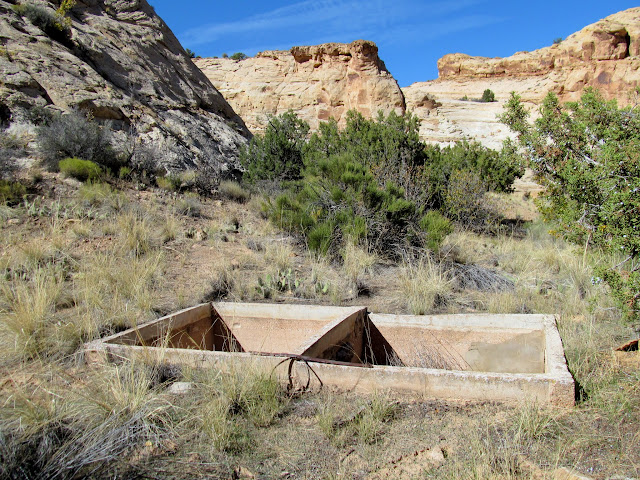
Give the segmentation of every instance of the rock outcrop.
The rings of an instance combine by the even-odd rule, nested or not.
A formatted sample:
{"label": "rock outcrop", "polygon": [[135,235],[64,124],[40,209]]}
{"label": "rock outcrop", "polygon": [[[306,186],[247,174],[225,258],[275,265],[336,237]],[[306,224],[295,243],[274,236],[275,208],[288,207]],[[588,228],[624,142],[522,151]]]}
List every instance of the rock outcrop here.
{"label": "rock outcrop", "polygon": [[[15,1],[0,0],[0,105],[9,112],[13,121],[23,120],[34,106],[63,111],[74,109],[90,111],[97,121],[109,121],[122,132],[132,132],[138,142],[152,144],[161,155],[157,158],[158,165],[169,171],[210,167],[222,171],[237,166],[238,146],[245,142],[249,133],[242,121],[204,75],[190,60],[174,35],[145,0],[79,0],[66,17],[70,20],[70,38],[56,40],[12,8]],[[52,14],[59,3],[40,0],[37,4]]]}
{"label": "rock outcrop", "polygon": [[[594,87],[600,90],[606,99],[617,99],[620,104],[627,104],[634,89],[640,85],[640,8],[633,8],[615,14],[586,27],[558,44],[531,52],[519,52],[508,58],[472,57],[458,53],[445,56],[438,61],[439,78],[433,81],[417,83],[403,89],[409,110],[413,110],[422,120],[421,136],[426,140],[442,142],[454,141],[465,136],[473,136],[489,146],[497,147],[508,134],[508,128],[497,123],[495,115],[501,111],[511,92],[515,91],[531,106],[538,105],[549,91],[555,92],[562,101],[577,101],[586,87]],[[465,96],[470,99],[479,98],[487,87],[494,92],[498,103],[483,103],[460,100]]]}
{"label": "rock outcrop", "polygon": [[397,83],[378,56],[378,48],[373,42],[358,40],[349,44],[333,43],[311,46],[294,47],[288,51],[266,51],[244,60],[204,58],[195,60],[196,65],[200,68],[244,120],[251,131],[255,133],[263,130],[268,121],[268,117],[292,110],[309,123],[313,130],[317,129],[319,122],[334,117],[340,125],[344,124],[347,110],[354,109],[369,118],[381,110],[386,114],[392,110],[402,114],[405,109],[404,97]]}

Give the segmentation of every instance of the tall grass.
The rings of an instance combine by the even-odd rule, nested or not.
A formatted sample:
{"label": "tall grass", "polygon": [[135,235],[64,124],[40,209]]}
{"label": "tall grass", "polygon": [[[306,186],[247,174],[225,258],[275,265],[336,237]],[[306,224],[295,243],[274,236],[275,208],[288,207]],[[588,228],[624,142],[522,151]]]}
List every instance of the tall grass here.
{"label": "tall grass", "polygon": [[98,335],[131,327],[137,324],[153,318],[153,307],[155,303],[158,286],[164,263],[164,255],[160,252],[140,257],[124,258],[118,256],[113,250],[102,253],[96,253],[93,258],[82,264],[73,281],[76,300],[79,308],[77,322],[83,338],[92,338]]}
{"label": "tall grass", "polygon": [[244,203],[248,202],[251,196],[249,191],[245,190],[239,183],[232,181],[222,181],[219,186],[219,192],[221,197],[234,201],[238,203]]}
{"label": "tall grass", "polygon": [[279,241],[269,243],[266,247],[264,257],[267,264],[271,265],[280,271],[285,271],[293,266],[293,259],[296,255],[294,249],[290,244],[280,241]]}
{"label": "tall grass", "polygon": [[450,301],[453,285],[453,281],[449,276],[443,265],[435,262],[428,257],[416,264],[405,264],[400,270],[398,277],[400,292],[408,311],[416,315],[422,315],[433,311],[444,306]]}
{"label": "tall grass", "polygon": [[49,329],[52,325],[56,306],[62,292],[62,280],[53,273],[51,269],[36,268],[31,278],[27,279],[15,279],[12,283],[4,282],[0,285],[4,308],[0,312],[0,331],[2,335],[3,352],[10,352],[20,357],[31,359],[55,350],[56,344],[52,343]]}
{"label": "tall grass", "polygon": [[184,421],[183,411],[151,385],[143,367],[134,363],[125,363],[119,366],[107,366],[86,372],[82,379],[74,378],[43,365],[43,373],[32,379],[31,387],[13,388],[0,407],[0,475],[4,478],[79,478],[111,476],[126,476],[127,472],[135,469],[130,456],[146,445],[158,446],[166,439],[176,438],[178,426]]}
{"label": "tall grass", "polygon": [[371,273],[378,260],[377,256],[368,252],[367,250],[348,241],[342,253],[343,263],[343,270],[351,289],[356,297],[362,292],[368,290],[365,280],[365,276]]}
{"label": "tall grass", "polygon": [[152,250],[159,243],[152,230],[151,223],[146,215],[135,212],[126,212],[118,217],[119,237],[120,245],[124,252],[129,253],[135,256],[140,256],[145,254]]}
{"label": "tall grass", "polygon": [[253,429],[267,427],[274,423],[287,405],[289,398],[275,375],[270,371],[253,364],[238,363],[229,365],[221,369],[206,369],[193,372],[193,379],[198,387],[198,398],[192,406],[194,426],[203,433],[218,451],[237,452],[250,447]]}

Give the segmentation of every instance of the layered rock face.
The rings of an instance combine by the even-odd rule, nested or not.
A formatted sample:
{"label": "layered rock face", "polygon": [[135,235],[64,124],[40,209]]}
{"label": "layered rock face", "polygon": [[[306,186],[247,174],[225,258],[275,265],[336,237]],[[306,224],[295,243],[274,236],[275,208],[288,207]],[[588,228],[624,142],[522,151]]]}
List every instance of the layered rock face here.
{"label": "layered rock face", "polygon": [[[480,141],[492,147],[499,146],[508,133],[507,128],[496,121],[495,114],[500,113],[512,90],[532,106],[538,105],[549,91],[555,92],[562,101],[577,101],[586,87],[594,87],[600,90],[605,98],[618,100],[619,104],[629,104],[631,94],[640,83],[640,8],[633,8],[615,14],[586,27],[558,44],[531,52],[520,52],[506,58],[472,57],[458,53],[445,56],[438,61],[439,78],[433,81],[417,83],[403,89],[407,102],[407,107],[423,119],[421,134],[425,140],[444,142],[454,141],[464,136],[477,136]],[[497,103],[480,103],[460,100],[462,97],[479,98],[487,87],[496,94]],[[435,103],[439,104],[438,108],[430,107]]]}
{"label": "layered rock face", "polygon": [[204,58],[195,60],[196,65],[200,68],[244,120],[251,131],[255,133],[263,131],[270,115],[277,115],[292,109],[301,118],[308,122],[313,130],[317,129],[319,122],[334,117],[340,125],[344,125],[347,111],[353,108],[367,117],[374,116],[380,109],[386,114],[392,110],[402,114],[405,109],[404,97],[397,83],[378,56],[377,46],[372,42],[360,40],[348,44],[332,43],[313,46],[294,47],[288,51],[264,51],[252,58],[241,60]]}
{"label": "layered rock face", "polygon": [[[37,26],[14,11],[12,1],[0,0],[0,74],[2,79],[0,102],[10,113],[12,121],[24,119],[32,107],[38,106],[61,111],[76,109],[88,111],[99,121],[109,120],[116,129],[132,133],[138,143],[153,145],[160,154],[156,159],[158,165],[170,171],[208,167],[221,171],[237,166],[238,148],[250,134],[242,121],[199,69],[190,60],[174,35],[145,0],[79,0],[67,16],[71,23],[71,39],[60,41],[52,39]],[[57,3],[40,0],[37,4],[53,13]]]}

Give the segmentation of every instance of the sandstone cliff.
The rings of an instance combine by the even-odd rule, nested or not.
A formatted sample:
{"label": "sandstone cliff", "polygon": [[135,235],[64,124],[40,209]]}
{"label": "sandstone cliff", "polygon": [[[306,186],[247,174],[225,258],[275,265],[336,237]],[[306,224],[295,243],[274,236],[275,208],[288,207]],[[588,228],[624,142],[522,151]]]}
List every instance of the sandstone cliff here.
{"label": "sandstone cliff", "polygon": [[[0,0],[0,73],[2,81],[0,88],[0,106],[9,110],[13,121],[22,120],[33,105],[63,111],[76,108],[90,111],[97,120],[110,120],[115,128],[125,131],[134,131],[140,142],[154,144],[162,154],[156,160],[169,171],[210,166],[220,171],[236,165],[238,148],[249,134],[243,122],[197,67],[190,60],[171,31],[145,0],[79,0],[67,16],[71,22],[71,38],[61,42],[53,39],[30,21],[13,10],[14,1]],[[53,12],[59,3],[40,0],[37,4]]]}
{"label": "sandstone cliff", "polygon": [[[577,100],[586,87],[597,87],[607,99],[617,99],[620,104],[628,104],[631,92],[640,84],[640,8],[633,8],[615,14],[586,27],[558,44],[531,52],[519,52],[508,58],[472,57],[458,53],[447,55],[438,61],[439,78],[433,81],[417,83],[403,89],[409,110],[413,110],[422,119],[421,136],[426,140],[442,142],[454,141],[465,136],[476,137],[488,146],[499,147],[509,130],[495,120],[495,115],[500,112],[511,91],[515,91],[531,106],[538,105],[550,90],[555,92],[563,102]],[[462,97],[479,98],[487,87],[496,93],[497,103],[480,103],[460,100]]]}
{"label": "sandstone cliff", "polygon": [[372,42],[360,40],[348,44],[332,43],[315,46],[294,47],[288,51],[264,51],[252,58],[242,60],[203,58],[194,61],[202,70],[254,133],[262,131],[270,116],[292,110],[311,125],[311,129],[317,129],[319,122],[333,117],[343,126],[347,110],[355,109],[367,117],[375,115],[378,110],[404,112],[405,107],[404,98],[397,83],[378,56],[377,46]]}

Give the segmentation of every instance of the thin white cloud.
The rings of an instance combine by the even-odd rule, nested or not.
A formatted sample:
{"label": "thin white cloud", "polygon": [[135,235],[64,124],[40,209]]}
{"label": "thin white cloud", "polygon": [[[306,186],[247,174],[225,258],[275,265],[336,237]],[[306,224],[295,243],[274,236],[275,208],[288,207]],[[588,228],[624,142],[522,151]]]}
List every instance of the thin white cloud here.
{"label": "thin white cloud", "polygon": [[[335,19],[345,3],[338,0],[313,1],[309,0],[272,10],[266,13],[250,16],[241,20],[218,24],[209,24],[188,30],[182,36],[184,42],[193,45],[201,44],[216,40],[225,36],[253,32],[271,30],[279,30],[287,27],[321,23]],[[361,1],[352,1],[347,3],[352,7],[356,4],[365,4]]]}
{"label": "thin white cloud", "polygon": [[427,22],[420,25],[404,26],[396,28],[378,35],[377,40],[378,44],[392,45],[410,42],[416,44],[422,41],[432,40],[438,38],[445,38],[453,34],[472,29],[484,27],[502,22],[504,19],[500,17],[488,15],[468,15],[438,22]]}
{"label": "thin white cloud", "polygon": [[[416,0],[396,0],[391,6],[389,1],[379,0],[307,0],[259,14],[250,16],[241,20],[217,24],[209,24],[187,30],[180,37],[183,43],[192,47],[206,44],[223,38],[247,35],[265,35],[271,32],[276,32],[284,37],[279,41],[284,42],[288,34],[296,38],[299,29],[303,29],[306,37],[311,35],[329,38],[335,41],[337,35],[342,38],[358,38],[368,35],[377,35],[381,32],[400,29],[404,26],[408,28],[421,20],[428,24],[432,19],[455,13],[482,2],[481,0],[441,1],[427,2]],[[302,43],[308,44],[308,40],[302,39]]]}

